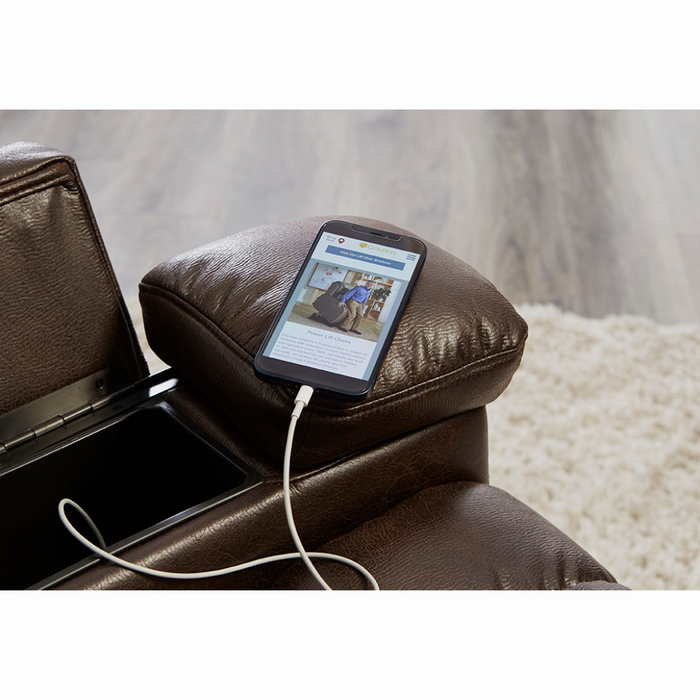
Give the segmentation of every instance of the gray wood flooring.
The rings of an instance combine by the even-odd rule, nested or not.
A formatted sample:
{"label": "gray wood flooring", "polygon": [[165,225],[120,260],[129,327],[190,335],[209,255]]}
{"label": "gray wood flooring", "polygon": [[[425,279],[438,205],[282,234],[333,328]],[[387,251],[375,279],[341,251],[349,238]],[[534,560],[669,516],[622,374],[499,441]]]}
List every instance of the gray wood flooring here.
{"label": "gray wood flooring", "polygon": [[513,303],[550,302],[590,318],[619,313],[641,314],[663,323],[700,322],[700,112],[654,112],[260,111],[256,112],[170,111],[0,111],[0,144],[20,140],[39,141],[75,156],[125,296],[134,297],[139,279],[158,262],[197,245],[259,224],[312,215],[361,215],[397,224],[449,250],[488,277]]}

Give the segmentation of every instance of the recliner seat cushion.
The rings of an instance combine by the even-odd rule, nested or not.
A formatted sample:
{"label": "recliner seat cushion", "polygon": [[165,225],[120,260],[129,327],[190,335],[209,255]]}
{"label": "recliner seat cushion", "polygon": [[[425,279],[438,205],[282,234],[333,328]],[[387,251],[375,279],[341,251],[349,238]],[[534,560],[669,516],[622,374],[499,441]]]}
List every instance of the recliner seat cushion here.
{"label": "recliner seat cushion", "polygon": [[[413,235],[387,223],[356,217],[316,217],[254,228],[190,251],[159,265],[144,278],[139,288],[146,332],[151,348],[167,363],[177,369],[229,415],[260,448],[274,455],[282,454],[295,390],[263,382],[254,375],[253,360],[320,226],[331,218],[337,218],[397,233]],[[526,323],[493,285],[465,263],[428,242],[427,259],[370,396],[361,403],[348,403],[316,395],[300,419],[294,449],[293,467],[319,464],[494,401],[506,387],[521,359],[527,334]]]}
{"label": "recliner seat cushion", "polygon": [[[363,524],[351,532],[328,543],[318,550],[351,558],[369,570],[383,589],[406,590],[522,590],[597,589],[626,588],[617,584],[613,576],[585,551],[548,521],[524,504],[500,489],[483,484],[459,481],[424,489],[378,517]],[[368,589],[368,583],[361,574],[346,565],[317,560],[313,563],[329,585],[337,589]],[[317,589],[319,585],[302,564],[295,563],[280,576],[273,587],[280,589]]]}

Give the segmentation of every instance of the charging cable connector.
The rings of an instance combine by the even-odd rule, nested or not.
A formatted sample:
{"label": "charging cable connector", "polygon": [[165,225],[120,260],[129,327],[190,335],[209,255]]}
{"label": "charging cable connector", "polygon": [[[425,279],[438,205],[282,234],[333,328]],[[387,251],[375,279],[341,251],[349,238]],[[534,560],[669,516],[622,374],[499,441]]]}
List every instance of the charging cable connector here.
{"label": "charging cable connector", "polygon": [[291,416],[294,417],[299,418],[304,408],[308,406],[311,400],[314,390],[311,386],[304,385],[299,390],[295,399],[295,406]]}
{"label": "charging cable connector", "polygon": [[283,470],[283,490],[284,504],[288,527],[296,548],[302,560],[311,574],[325,590],[332,590],[318,572],[304,548],[297,531],[293,517],[291,502],[290,472],[291,454],[294,434],[297,422],[303,410],[310,402],[314,389],[305,385],[300,388],[295,399],[295,406],[291,418],[285,450]]}

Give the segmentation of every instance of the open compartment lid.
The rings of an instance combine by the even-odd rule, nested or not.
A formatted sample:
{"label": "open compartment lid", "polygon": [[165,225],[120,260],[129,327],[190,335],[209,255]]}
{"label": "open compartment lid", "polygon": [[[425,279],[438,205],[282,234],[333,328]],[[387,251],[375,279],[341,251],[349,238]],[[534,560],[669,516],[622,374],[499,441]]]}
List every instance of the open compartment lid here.
{"label": "open compartment lid", "polygon": [[[149,372],[75,163],[72,158],[56,150],[34,143],[18,142],[0,148],[0,416],[7,415],[42,398],[107,370],[122,385],[128,385],[148,376]],[[94,391],[96,398],[119,387],[105,385],[98,379]]]}

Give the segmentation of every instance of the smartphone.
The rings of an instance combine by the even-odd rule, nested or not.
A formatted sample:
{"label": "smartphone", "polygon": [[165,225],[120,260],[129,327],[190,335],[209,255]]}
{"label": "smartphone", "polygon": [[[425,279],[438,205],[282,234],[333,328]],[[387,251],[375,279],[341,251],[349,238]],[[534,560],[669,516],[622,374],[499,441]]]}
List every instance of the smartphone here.
{"label": "smartphone", "polygon": [[254,364],[256,375],[263,380],[307,385],[347,400],[360,400],[366,397],[372,387],[395,332],[404,308],[425,260],[427,247],[417,239],[341,221],[328,221],[321,227],[285,299],[256,356]]}

